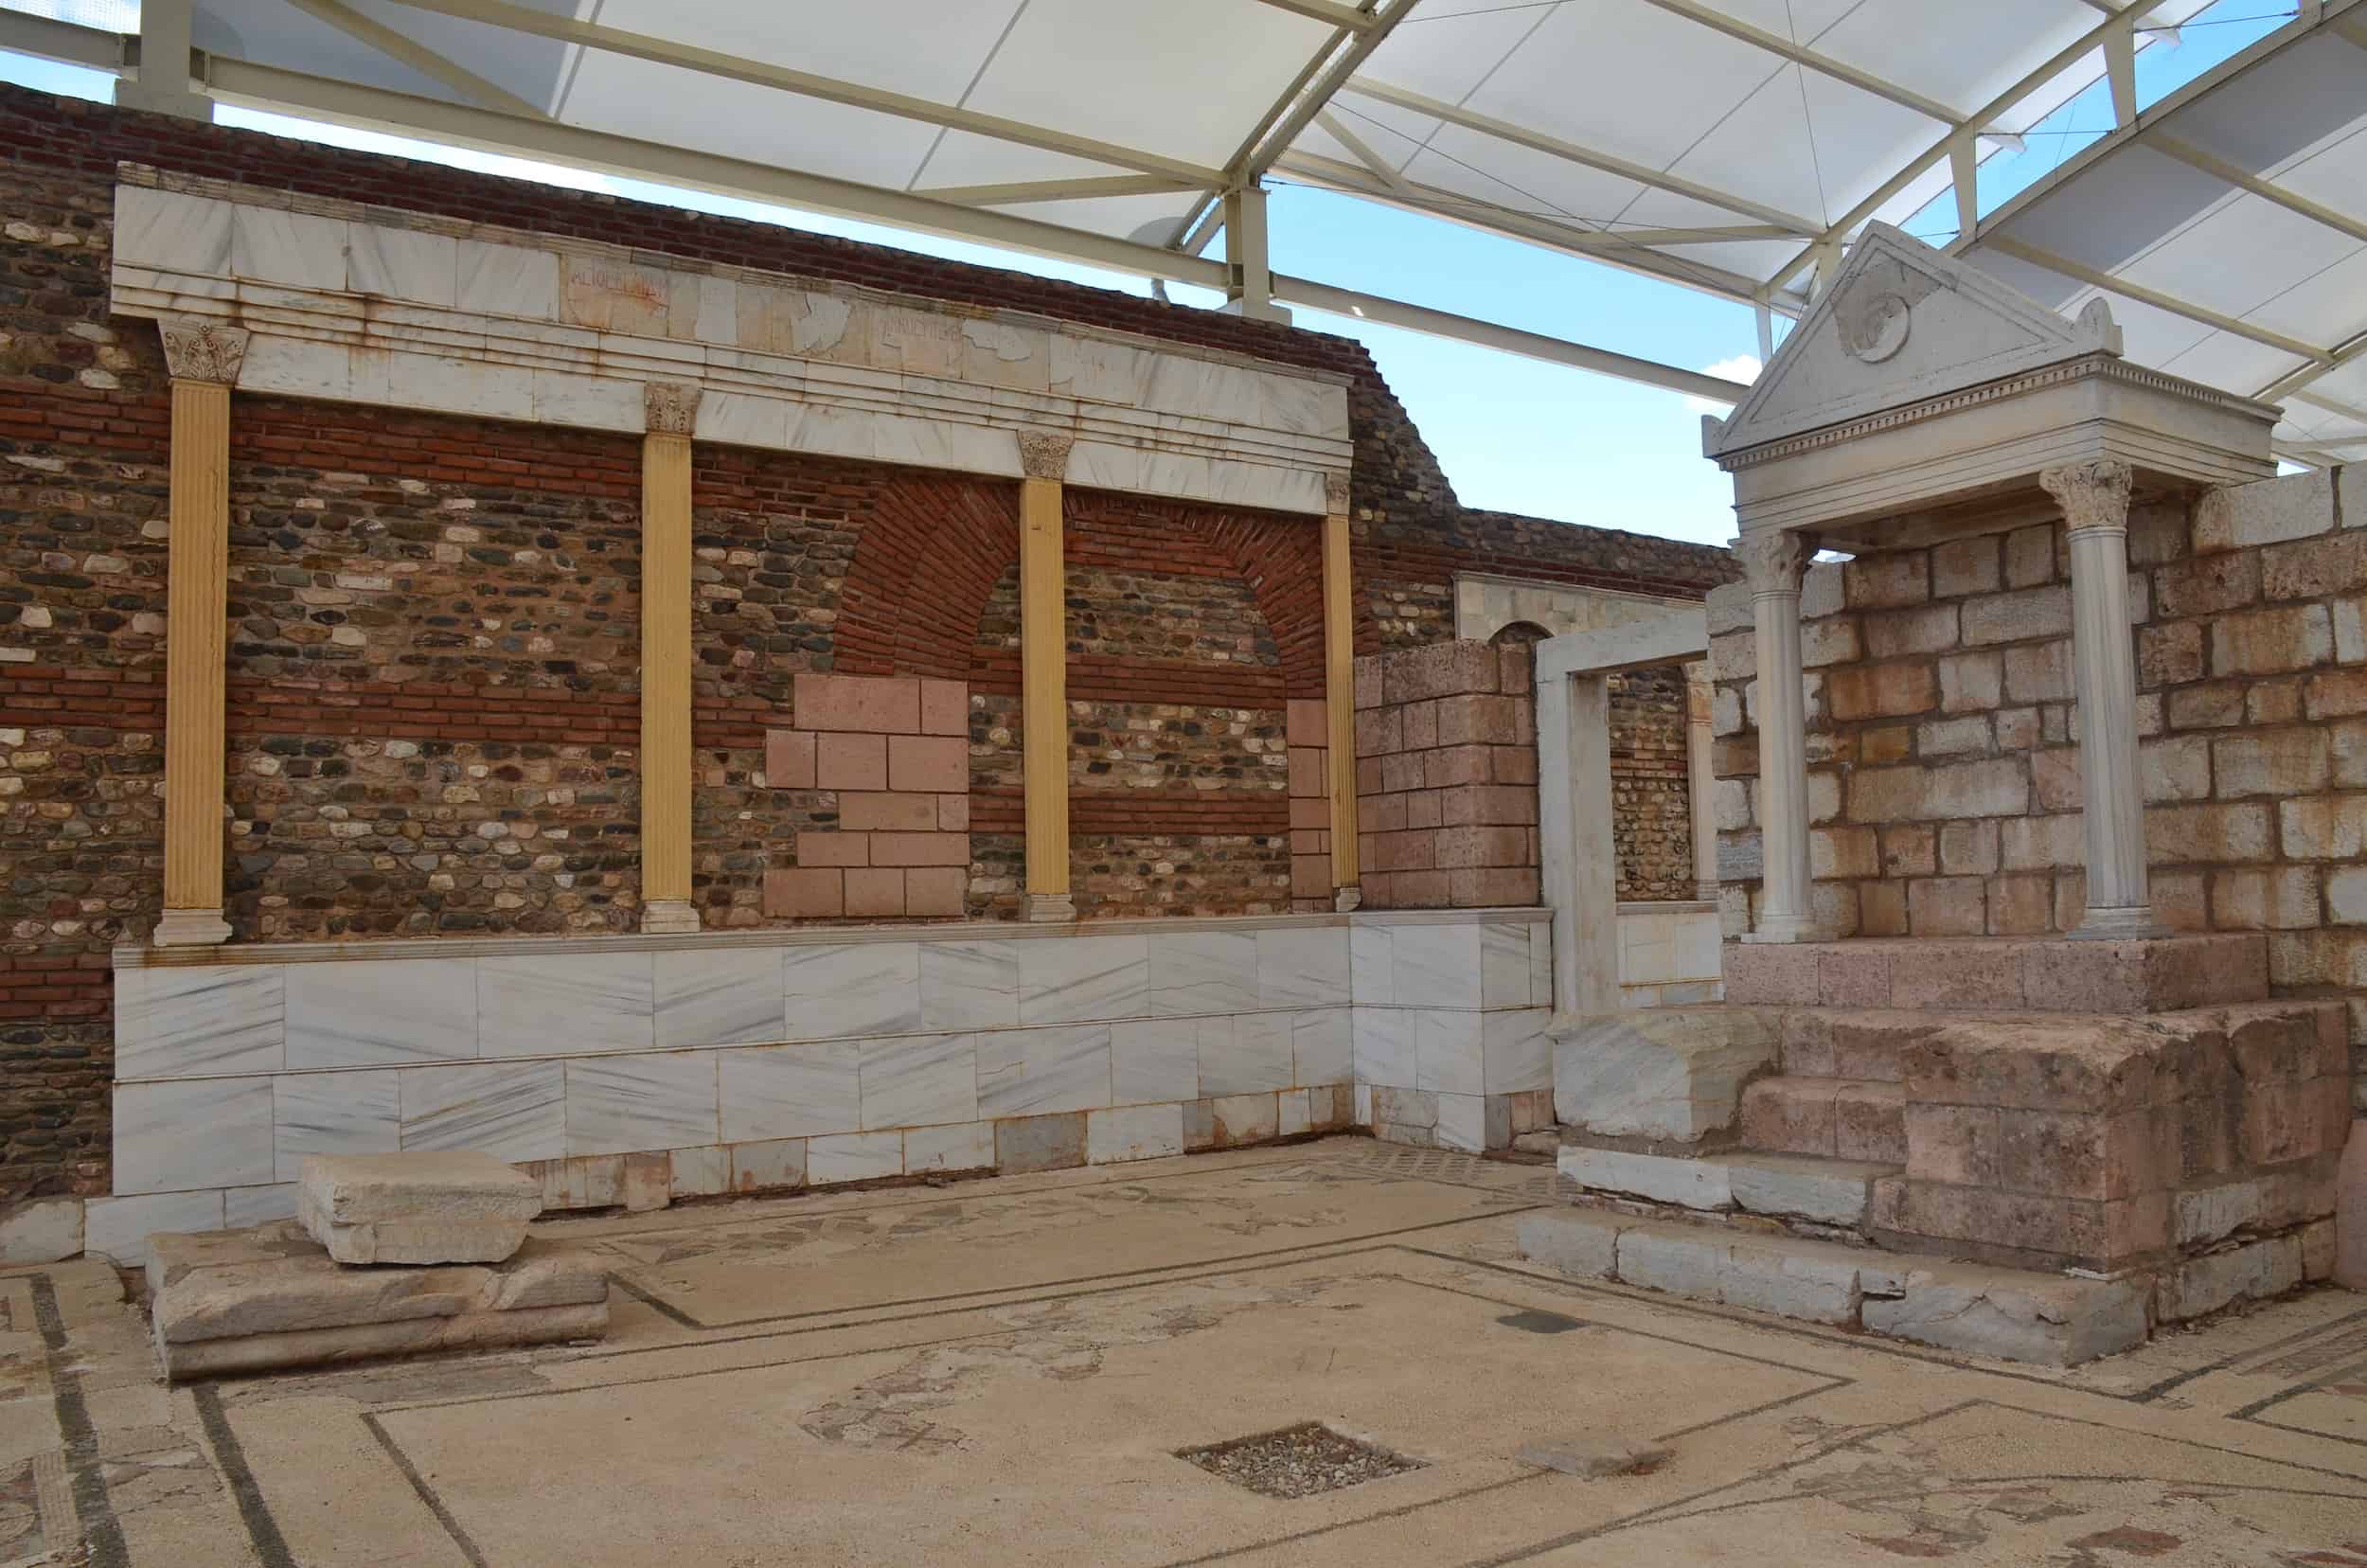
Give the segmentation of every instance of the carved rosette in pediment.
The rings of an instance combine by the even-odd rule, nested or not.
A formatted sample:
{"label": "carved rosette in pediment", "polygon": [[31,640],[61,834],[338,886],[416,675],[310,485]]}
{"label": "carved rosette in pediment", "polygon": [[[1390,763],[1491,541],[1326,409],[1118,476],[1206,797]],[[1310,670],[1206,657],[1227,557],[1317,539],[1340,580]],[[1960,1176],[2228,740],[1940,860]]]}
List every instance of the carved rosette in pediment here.
{"label": "carved rosette in pediment", "polygon": [[205,318],[160,317],[158,324],[169,375],[176,381],[235,384],[250,340],[248,330]]}

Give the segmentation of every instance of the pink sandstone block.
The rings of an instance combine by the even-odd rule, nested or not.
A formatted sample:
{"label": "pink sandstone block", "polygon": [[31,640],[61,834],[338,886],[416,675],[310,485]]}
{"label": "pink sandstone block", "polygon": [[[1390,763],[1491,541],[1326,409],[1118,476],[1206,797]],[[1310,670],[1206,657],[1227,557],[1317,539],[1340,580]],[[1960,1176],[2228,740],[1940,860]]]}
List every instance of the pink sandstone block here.
{"label": "pink sandstone block", "polygon": [[1327,704],[1322,699],[1289,699],[1286,703],[1286,739],[1289,746],[1320,748],[1328,746]]}
{"label": "pink sandstone block", "polygon": [[[1442,873],[1449,879],[1449,903],[1456,908],[1533,907],[1540,901],[1540,874],[1534,866],[1454,868]],[[1440,875],[1435,872],[1415,875]]]}
{"label": "pink sandstone block", "polygon": [[1726,998],[1730,1003],[1765,1006],[1814,1006],[1819,998],[1821,948],[1815,946],[1765,943],[1731,943],[1724,950],[1723,966]]}
{"label": "pink sandstone block", "polygon": [[1739,1110],[1743,1142],[1752,1149],[1831,1157],[1835,1149],[1835,1097],[1839,1086],[1836,1080],[1783,1077],[1759,1079],[1746,1087]]}
{"label": "pink sandstone block", "polygon": [[934,795],[848,791],[840,795],[840,822],[842,828],[848,830],[931,831],[938,826],[938,797]]}
{"label": "pink sandstone block", "polygon": [[816,772],[815,737],[810,733],[777,729],[766,731],[766,770],[768,785],[776,789],[810,789],[815,787]]}
{"label": "pink sandstone block", "polygon": [[1889,953],[1879,949],[1853,949],[1839,945],[1822,950],[1818,971],[1818,990],[1820,1002],[1826,1007],[1887,1007],[1890,1000],[1891,963]]}
{"label": "pink sandstone block", "polygon": [[919,727],[922,733],[934,736],[966,736],[968,731],[969,697],[966,683],[934,679],[925,679],[919,682]]}
{"label": "pink sandstone block", "polygon": [[1833,1152],[1842,1160],[1889,1164],[1902,1164],[1907,1155],[1903,1118],[1903,1092],[1897,1083],[1841,1081],[1833,1101]]}
{"label": "pink sandstone block", "polygon": [[1296,798],[1322,797],[1328,792],[1326,772],[1326,751],[1292,742],[1287,753],[1289,795]]}
{"label": "pink sandstone block", "polygon": [[2336,1260],[2333,1275],[2334,1282],[2354,1290],[2367,1290],[2367,1120],[2354,1120],[2349,1127],[2336,1183]]}
{"label": "pink sandstone block", "polygon": [[824,733],[817,738],[816,780],[821,789],[849,791],[884,791],[888,783],[884,737],[857,733]]}
{"label": "pink sandstone block", "polygon": [[1321,899],[1330,892],[1332,872],[1330,857],[1326,854],[1293,854],[1291,862],[1291,891],[1294,898]]}
{"label": "pink sandstone block", "polygon": [[936,826],[939,830],[968,832],[970,826],[970,801],[967,793],[952,793],[936,796]]}
{"label": "pink sandstone block", "polygon": [[845,914],[850,917],[879,918],[903,915],[906,911],[906,873],[900,868],[871,868],[845,870]]}
{"label": "pink sandstone block", "polygon": [[845,913],[844,872],[835,868],[768,868],[763,877],[762,912],[769,917],[806,918],[837,917]]}
{"label": "pink sandstone block", "polygon": [[1292,829],[1327,829],[1329,825],[1329,805],[1326,797],[1293,797],[1290,803],[1290,823]]}
{"label": "pink sandstone block", "polygon": [[906,914],[916,917],[957,917],[965,913],[968,875],[967,866],[927,866],[906,870]]}
{"label": "pink sandstone block", "polygon": [[921,730],[919,684],[916,679],[801,673],[793,677],[793,719],[796,727],[804,730],[914,734]]}
{"label": "pink sandstone block", "polygon": [[796,834],[796,855],[799,866],[807,868],[865,866],[869,864],[869,834],[857,832],[803,831]]}
{"label": "pink sandstone block", "polygon": [[871,855],[875,866],[968,866],[970,847],[967,834],[922,832],[881,832],[872,835]]}
{"label": "pink sandstone block", "polygon": [[1421,751],[1438,744],[1438,704],[1435,700],[1408,704],[1402,710],[1402,749],[1408,751]]}
{"label": "pink sandstone block", "polygon": [[2024,1005],[2022,957],[2018,950],[1996,944],[1908,941],[1895,946],[1892,958],[1892,1006],[1907,1008],[2019,1008]]}
{"label": "pink sandstone block", "polygon": [[970,762],[967,739],[925,736],[895,736],[888,738],[888,788],[898,792],[921,792],[944,793],[967,792],[970,782]]}

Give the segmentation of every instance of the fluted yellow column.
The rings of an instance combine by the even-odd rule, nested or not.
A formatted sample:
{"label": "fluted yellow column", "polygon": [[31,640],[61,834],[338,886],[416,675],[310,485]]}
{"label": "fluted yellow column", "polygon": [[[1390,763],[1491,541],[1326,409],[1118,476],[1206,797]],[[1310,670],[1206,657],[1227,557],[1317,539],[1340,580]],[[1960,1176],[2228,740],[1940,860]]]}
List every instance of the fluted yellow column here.
{"label": "fluted yellow column", "polygon": [[641,814],[642,930],[654,933],[688,933],[700,930],[691,882],[691,812],[692,598],[691,580],[692,433],[701,391],[697,385],[652,382],[646,386],[647,429],[643,450],[641,619]]}
{"label": "fluted yellow column", "polygon": [[168,319],[159,323],[171,381],[164,799],[164,908],[151,940],[158,946],[219,944],[230,935],[223,914],[224,724],[228,505],[227,485],[230,395],[249,339],[246,330],[199,319]]}
{"label": "fluted yellow column", "polygon": [[1349,480],[1346,474],[1326,475],[1326,513],[1323,526],[1323,572],[1330,840],[1336,910],[1355,910],[1361,900],[1353,689],[1353,602],[1349,522]]}
{"label": "fluted yellow column", "polygon": [[1025,838],[1025,918],[1033,922],[1075,919],[1070,879],[1068,739],[1065,689],[1065,615],[1063,478],[1074,437],[1053,433],[1024,433],[1018,437],[1023,475],[1021,497],[1021,578],[1023,709],[1023,765]]}

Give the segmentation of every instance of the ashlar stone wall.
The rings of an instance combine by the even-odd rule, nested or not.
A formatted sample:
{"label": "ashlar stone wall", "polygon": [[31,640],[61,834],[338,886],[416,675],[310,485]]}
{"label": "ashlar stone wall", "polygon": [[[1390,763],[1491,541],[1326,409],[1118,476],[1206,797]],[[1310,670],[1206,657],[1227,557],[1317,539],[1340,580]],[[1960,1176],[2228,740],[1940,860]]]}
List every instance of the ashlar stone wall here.
{"label": "ashlar stone wall", "polygon": [[[2132,510],[2129,544],[2141,751],[2153,897],[2165,920],[2179,930],[2266,931],[2276,993],[2349,999],[2356,1105],[2367,1110],[2367,467],[2296,475]],[[1815,910],[1838,935],[2030,935],[2073,929],[2085,903],[2078,719],[2073,699],[2069,558],[2058,526],[2043,526],[1812,567],[1803,596]],[[1750,928],[1760,872],[1755,682],[1748,594],[1735,585],[1709,596],[1722,917],[1729,935]]]}

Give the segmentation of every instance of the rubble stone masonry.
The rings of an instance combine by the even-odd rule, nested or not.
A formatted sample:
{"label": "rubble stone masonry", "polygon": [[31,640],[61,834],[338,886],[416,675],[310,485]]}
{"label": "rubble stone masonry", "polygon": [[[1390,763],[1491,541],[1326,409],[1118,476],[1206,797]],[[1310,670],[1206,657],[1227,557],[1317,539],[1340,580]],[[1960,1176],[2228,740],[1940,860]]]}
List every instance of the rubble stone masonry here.
{"label": "rubble stone masonry", "polygon": [[[2266,931],[2276,994],[2344,997],[2350,1005],[2355,1105],[2367,1107],[2367,468],[2312,472],[2210,493],[2195,504],[2135,507],[2128,540],[2151,894],[2163,918],[2179,931]],[[2085,905],[2077,714],[2072,696],[2069,566],[2057,526],[2043,526],[1811,568],[1803,597],[1816,913],[1838,935],[2033,935],[2075,927]],[[1729,933],[1746,928],[1758,877],[1755,703],[1748,596],[1729,589],[1710,597],[1720,862]]]}

